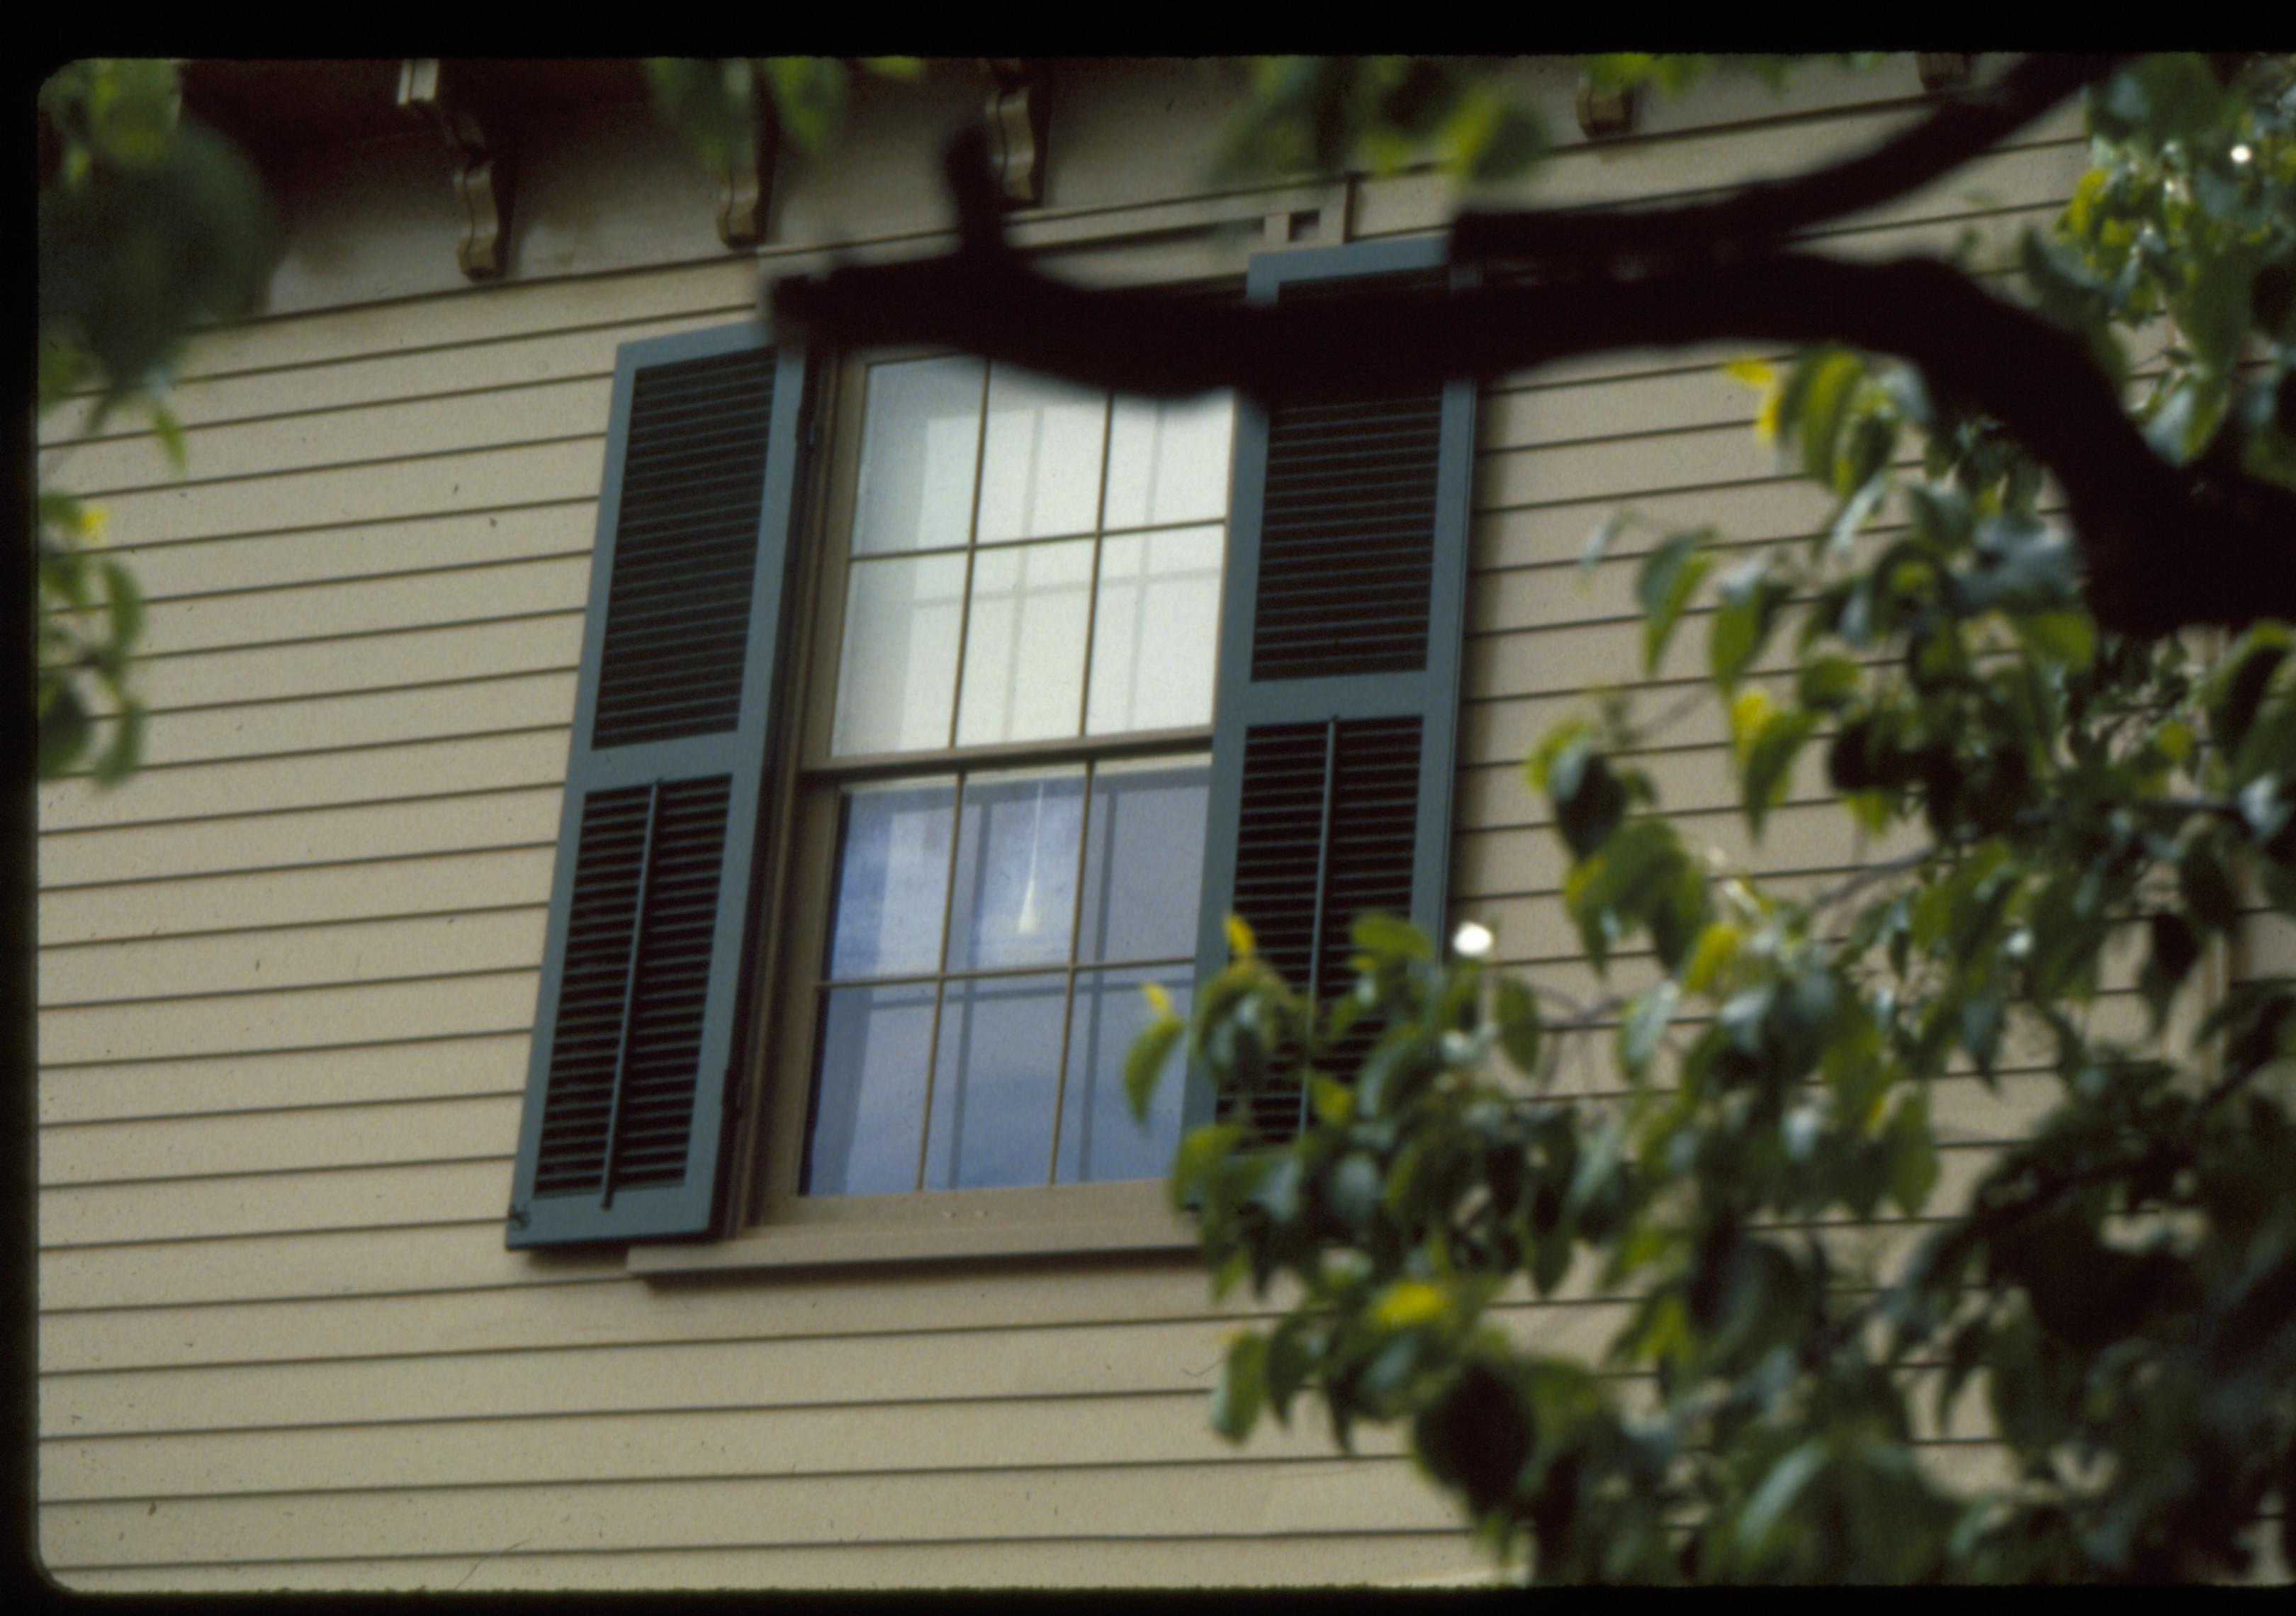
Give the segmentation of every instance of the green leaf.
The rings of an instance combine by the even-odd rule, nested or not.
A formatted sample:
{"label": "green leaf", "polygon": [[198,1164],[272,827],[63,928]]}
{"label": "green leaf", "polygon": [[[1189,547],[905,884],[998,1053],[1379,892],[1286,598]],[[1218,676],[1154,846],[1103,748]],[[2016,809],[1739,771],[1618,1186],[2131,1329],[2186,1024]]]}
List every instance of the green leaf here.
{"label": "green leaf", "polygon": [[2157,1035],[2164,1025],[2176,992],[2201,956],[2201,942],[2189,923],[2181,916],[2171,913],[2157,913],[2148,922],[2150,949],[2140,973],[2139,988],[2150,1010],[2152,1031]]}
{"label": "green leaf", "polygon": [[1377,1215],[1382,1203],[1384,1180],[1377,1162],[1361,1151],[1348,1153],[1332,1173],[1325,1193],[1329,1207],[1352,1227],[1359,1228],[1370,1223]]}
{"label": "green leaf", "polygon": [[1797,675],[1796,695],[1802,707],[1820,711],[1839,711],[1853,703],[1863,682],[1863,670],[1851,658],[1836,653],[1826,653],[1804,663]]}
{"label": "green leaf", "polygon": [[1259,1417],[1267,1392],[1268,1341],[1256,1333],[1242,1333],[1231,1340],[1212,1400],[1210,1418],[1214,1429],[1230,1442],[1240,1443],[1246,1438]]}
{"label": "green leaf", "polygon": [[763,77],[782,128],[801,151],[813,152],[824,147],[842,113],[847,78],[842,64],[829,57],[769,57],[761,62]]}
{"label": "green leaf", "polygon": [[1431,1478],[1462,1495],[1471,1511],[1479,1515],[1503,1507],[1513,1497],[1517,1479],[1536,1447],[1534,1424],[1513,1388],[1485,1364],[1471,1363],[1414,1417],[1413,1450]]}
{"label": "green leaf", "polygon": [[1290,1405],[1315,1370],[1317,1354],[1315,1343],[1309,1339],[1310,1321],[1295,1313],[1283,1319],[1269,1336],[1264,1366],[1266,1398],[1279,1422],[1288,1425]]}
{"label": "green leaf", "polygon": [[1905,1096],[1894,1112],[1887,1130],[1890,1144],[1888,1193],[1893,1203],[1908,1218],[1919,1215],[1941,1175],[1925,1094],[1917,1088]]}
{"label": "green leaf", "polygon": [[1126,1094],[1136,1120],[1145,1122],[1154,1089],[1166,1062],[1186,1029],[1185,1021],[1169,1014],[1155,1017],[1137,1037],[1126,1054],[1123,1075]]}
{"label": "green leaf", "polygon": [[1534,166],[1546,152],[1548,141],[1544,123],[1532,107],[1508,100],[1474,121],[1472,133],[1460,142],[1457,148],[1465,176],[1472,182],[1488,184],[1515,177]]}
{"label": "green leaf", "polygon": [[1382,1330],[1403,1330],[1439,1322],[1449,1317],[1452,1303],[1442,1286],[1415,1279],[1398,1279],[1383,1291],[1370,1310],[1369,1320]]}
{"label": "green leaf", "polygon": [[1750,825],[1759,836],[1767,812],[1783,800],[1788,788],[1794,759],[1814,730],[1816,720],[1810,713],[1791,710],[1774,713],[1764,719],[1744,751],[1742,803]]}
{"label": "green leaf", "polygon": [[2259,251],[2251,250],[2196,256],[2200,260],[2188,294],[2177,302],[2178,323],[2190,340],[2198,364],[2209,373],[2224,373],[2237,360],[2250,327],[2251,286],[2263,258]]}
{"label": "green leaf", "polygon": [[165,405],[155,399],[150,403],[150,414],[155,433],[164,450],[172,471],[179,477],[186,471],[187,453],[184,433],[179,420]]}
{"label": "green leaf", "polygon": [[2202,840],[2190,844],[2179,866],[2179,885],[2185,905],[2202,923],[2216,931],[2228,930],[2237,923],[2240,910],[2236,894],[2212,841]]}
{"label": "green leaf", "polygon": [[1578,574],[1583,585],[1604,557],[1620,532],[1637,520],[1631,512],[1617,511],[1609,515],[1589,533],[1581,548],[1578,562]]}
{"label": "green leaf", "polygon": [[1521,982],[1511,978],[1500,978],[1496,984],[1496,1007],[1501,1046],[1514,1067],[1527,1076],[1537,1076],[1542,1043],[1543,1023],[1536,996]]}
{"label": "green leaf", "polygon": [[1238,1123],[1219,1123],[1196,1128],[1183,1136],[1168,1185],[1171,1202],[1175,1208],[1185,1208],[1200,1191],[1209,1185],[1220,1167],[1231,1157],[1245,1137],[1246,1129]]}
{"label": "green leaf", "polygon": [[1356,947],[1372,957],[1374,964],[1434,958],[1433,950],[1424,933],[1408,922],[1380,911],[1367,911],[1356,917],[1349,931]]}
{"label": "green leaf", "polygon": [[1739,1551],[1751,1561],[1759,1562],[1769,1551],[1776,1527],[1811,1481],[1819,1473],[1828,1456],[1823,1438],[1812,1437],[1773,1465],[1736,1522],[1735,1537]]}
{"label": "green leaf", "polygon": [[1829,560],[1840,561],[1848,557],[1859,532],[1893,487],[1893,482],[1885,467],[1866,478],[1842,507],[1830,528],[1824,552]]}
{"label": "green leaf", "polygon": [[1630,1077],[1638,1080],[1644,1075],[1669,1023],[1679,997],[1679,987],[1672,980],[1661,980],[1636,997],[1620,1025],[1619,1035],[1619,1056],[1621,1065]]}
{"label": "green leaf", "polygon": [[144,600],[141,592],[125,564],[108,557],[100,563],[106,584],[111,642],[116,652],[123,656],[130,652],[141,636],[144,621]]}
{"label": "green leaf", "polygon": [[36,767],[39,779],[53,779],[68,772],[85,752],[93,736],[93,725],[78,693],[69,680],[58,679],[45,686],[39,716]]}
{"label": "green leaf", "polygon": [[1605,963],[1611,943],[1637,924],[1649,927],[1662,960],[1671,971],[1694,942],[1705,922],[1703,886],[1695,865],[1683,849],[1674,827],[1664,820],[1644,817],[1628,822],[1595,853],[1573,868],[1565,881],[1565,906],[1579,928],[1583,944],[1598,967]]}
{"label": "green leaf", "polygon": [[1602,848],[1620,823],[1626,811],[1626,790],[1595,746],[1593,736],[1583,734],[1572,736],[1559,749],[1547,767],[1543,784],[1555,808],[1558,831],[1574,857],[1583,861]]}
{"label": "green leaf", "polygon": [[2284,629],[2271,624],[2272,633],[2248,632],[2232,647],[2213,677],[2208,708],[2211,737],[2227,756],[2237,753],[2250,731],[2274,676],[2291,653]]}
{"label": "green leaf", "polygon": [[1729,695],[1760,652],[1773,628],[1778,611],[1791,596],[1790,586],[1769,575],[1770,557],[1766,554],[1733,569],[1721,586],[1718,608],[1710,631],[1709,648],[1710,671],[1719,691]]}
{"label": "green leaf", "polygon": [[92,765],[91,775],[95,784],[107,788],[119,784],[135,773],[141,764],[145,716],[143,702],[133,698],[124,700],[114,719],[111,742]]}
{"label": "green leaf", "polygon": [[1999,994],[1992,992],[1972,994],[1959,1007],[1959,1044],[1984,1076],[1991,1077],[2002,1029],[2004,1008]]}
{"label": "green leaf", "polygon": [[1789,382],[1782,412],[1782,424],[1798,427],[1801,468],[1806,475],[1831,488],[1837,484],[1836,451],[1856,390],[1866,371],[1861,359],[1845,349],[1821,349],[1805,356],[1796,367],[1795,381]]}
{"label": "green leaf", "polygon": [[1701,546],[1712,538],[1711,529],[1673,534],[1650,553],[1637,573],[1636,594],[1644,613],[1644,660],[1646,673],[1655,671],[1677,622],[1711,565],[1711,559],[1699,553]]}
{"label": "green leaf", "polygon": [[2037,660],[2085,673],[2094,662],[2097,644],[2095,621],[2085,610],[2067,609],[2040,612],[2012,614],[2009,620],[2013,630]]}

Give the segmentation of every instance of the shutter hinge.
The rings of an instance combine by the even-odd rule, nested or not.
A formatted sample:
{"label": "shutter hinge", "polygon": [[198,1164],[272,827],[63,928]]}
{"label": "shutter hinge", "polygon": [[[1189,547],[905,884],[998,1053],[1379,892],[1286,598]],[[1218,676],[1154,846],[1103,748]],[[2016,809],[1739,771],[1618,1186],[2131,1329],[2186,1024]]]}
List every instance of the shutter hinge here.
{"label": "shutter hinge", "polygon": [[529,1212],[524,1203],[512,1202],[507,1212],[507,1220],[513,1228],[523,1230],[529,1226],[530,1220]]}
{"label": "shutter hinge", "polygon": [[745,1086],[738,1081],[736,1067],[729,1062],[725,1077],[723,1099],[725,1107],[729,1114],[739,1118],[744,1108],[744,1095]]}

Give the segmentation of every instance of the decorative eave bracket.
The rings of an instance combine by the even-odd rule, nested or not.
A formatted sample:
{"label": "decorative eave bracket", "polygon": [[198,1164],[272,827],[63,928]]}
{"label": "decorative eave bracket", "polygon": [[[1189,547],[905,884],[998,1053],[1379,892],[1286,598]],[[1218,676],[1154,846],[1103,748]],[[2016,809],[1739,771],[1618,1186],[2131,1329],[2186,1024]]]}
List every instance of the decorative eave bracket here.
{"label": "decorative eave bracket", "polygon": [[767,234],[778,144],[778,121],[768,96],[754,86],[755,70],[752,66],[754,103],[757,109],[755,144],[750,151],[739,154],[736,161],[719,172],[720,200],[717,220],[718,234],[726,247],[739,249],[758,245]]}
{"label": "decorative eave bracket", "polygon": [[1035,206],[1043,201],[1049,106],[1047,78],[1041,64],[1018,58],[985,58],[993,82],[985,111],[992,178],[996,194],[1006,208]]}
{"label": "decorative eave bracket", "polygon": [[397,105],[432,122],[441,132],[456,160],[455,190],[464,215],[463,233],[457,247],[457,262],[463,275],[474,281],[500,278],[505,267],[516,176],[504,125],[485,104],[462,68],[442,59],[404,59],[401,65],[397,94]]}
{"label": "decorative eave bracket", "polygon": [[1635,125],[1637,110],[1636,88],[1630,85],[1605,93],[1596,93],[1590,79],[1582,74],[1575,95],[1575,116],[1583,134],[1592,140],[1631,134]]}
{"label": "decorative eave bracket", "polygon": [[1915,65],[1920,82],[1925,93],[1935,94],[1960,87],[1969,80],[1975,61],[1974,53],[1915,53]]}

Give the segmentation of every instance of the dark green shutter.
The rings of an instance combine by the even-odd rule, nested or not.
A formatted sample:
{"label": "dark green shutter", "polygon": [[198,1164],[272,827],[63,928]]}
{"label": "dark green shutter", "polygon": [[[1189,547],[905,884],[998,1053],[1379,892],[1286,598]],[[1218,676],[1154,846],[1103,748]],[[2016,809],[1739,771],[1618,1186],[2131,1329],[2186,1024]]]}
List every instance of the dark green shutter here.
{"label": "dark green shutter", "polygon": [[[1297,398],[1239,411],[1197,972],[1202,979],[1228,964],[1224,917],[1233,910],[1251,924],[1261,953],[1291,981],[1326,999],[1349,987],[1349,927],[1357,914],[1375,908],[1406,916],[1440,941],[1444,925],[1472,454],[1474,385],[1463,381],[1404,395]],[[1271,254],[1253,260],[1247,291],[1255,302],[1341,294],[1382,284],[1439,288],[1448,283],[1441,242],[1406,242]],[[1186,1120],[1247,1120],[1264,1139],[1289,1138],[1300,1126],[1302,1095],[1293,1090],[1216,1099],[1201,1073],[1193,1074]]]}
{"label": "dark green shutter", "polygon": [[560,838],[507,1236],[511,1248],[698,1235],[711,1232],[738,1026],[764,769],[774,742],[780,633],[803,390],[800,357],[766,347],[751,324],[624,345],[619,354]]}

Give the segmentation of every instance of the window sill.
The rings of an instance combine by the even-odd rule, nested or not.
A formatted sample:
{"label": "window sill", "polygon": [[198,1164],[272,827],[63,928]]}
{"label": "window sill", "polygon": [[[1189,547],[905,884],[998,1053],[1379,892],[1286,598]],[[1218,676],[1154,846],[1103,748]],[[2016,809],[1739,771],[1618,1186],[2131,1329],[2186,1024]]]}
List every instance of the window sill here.
{"label": "window sill", "polygon": [[1198,1243],[1191,1225],[1170,1210],[1164,1180],[1135,1183],[866,1197],[840,1197],[795,1202],[770,1222],[718,1243],[634,1244],[627,1255],[628,1271],[647,1277],[820,1267],[840,1267],[988,1259],[1194,1251]]}

